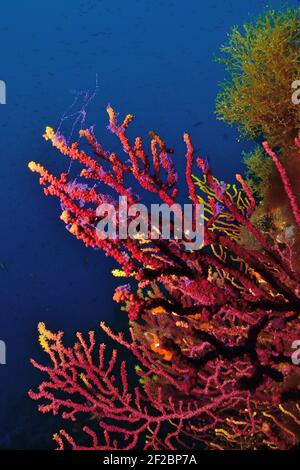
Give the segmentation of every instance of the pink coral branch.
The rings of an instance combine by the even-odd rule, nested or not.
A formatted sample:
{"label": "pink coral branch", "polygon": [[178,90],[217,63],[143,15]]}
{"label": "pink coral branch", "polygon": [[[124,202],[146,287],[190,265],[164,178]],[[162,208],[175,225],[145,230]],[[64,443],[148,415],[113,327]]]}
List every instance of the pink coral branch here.
{"label": "pink coral branch", "polygon": [[269,144],[265,141],[262,145],[267,154],[271,157],[279,173],[285,189],[287,195],[289,199],[290,203],[296,223],[300,228],[300,211],[296,201],[296,197],[295,196],[289,180],[286,172],[284,168],[276,154],[271,148]]}

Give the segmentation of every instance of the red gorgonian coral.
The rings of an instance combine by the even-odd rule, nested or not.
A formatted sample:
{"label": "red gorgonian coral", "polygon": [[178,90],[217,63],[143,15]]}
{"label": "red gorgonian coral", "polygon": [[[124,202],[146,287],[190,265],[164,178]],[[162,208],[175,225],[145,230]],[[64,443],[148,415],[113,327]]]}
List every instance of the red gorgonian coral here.
{"label": "red gorgonian coral", "polygon": [[[223,449],[291,448],[300,442],[299,369],[291,362],[292,342],[299,337],[300,275],[293,263],[293,238],[286,236],[286,227],[282,226],[282,233],[262,233],[250,220],[257,203],[242,176],[236,175],[241,189],[227,185],[213,177],[204,158],[196,159],[202,177],[192,176],[194,152],[190,137],[185,133],[186,155],[186,181],[191,201],[195,206],[199,201],[205,204],[205,245],[202,250],[187,252],[181,240],[99,239],[95,230],[98,220],[96,209],[101,202],[118,203],[100,190],[100,184],[110,187],[119,195],[126,196],[130,205],[140,200],[127,181],[130,176],[144,189],[156,195],[169,206],[175,203],[177,194],[177,175],[172,159],[172,152],[158,135],[151,131],[151,158],[146,154],[140,136],[131,144],[125,132],[134,116],[128,115],[120,125],[112,108],[108,106],[109,128],[118,138],[129,159],[123,161],[115,154],[104,150],[97,140],[92,129],[79,131],[94,152],[94,158],[79,148],[78,141],[69,146],[61,134],[48,127],[44,136],[63,154],[82,164],[81,179],[71,180],[68,172],[55,177],[39,164],[31,162],[28,168],[38,173],[46,195],[59,197],[63,211],[61,217],[70,232],[87,246],[101,249],[119,263],[118,275],[131,279],[130,283],[117,288],[114,297],[128,313],[130,324],[130,340],[121,334],[116,335],[102,322],[101,328],[134,356],[139,382],[131,388],[125,361],[119,362],[115,350],[105,360],[105,345],[95,346],[94,333],[90,332],[86,340],[79,332],[73,348],[64,346],[62,333],[51,333],[42,322],[39,327],[41,345],[51,359],[50,365],[44,366],[32,361],[35,367],[48,374],[48,379],[40,385],[37,392],[30,391],[31,398],[41,401],[39,411],[60,414],[64,419],[75,421],[82,431],[75,440],[70,430],[62,430],[54,436],[60,448],[87,449],[185,449],[200,448]],[[265,142],[263,147],[278,169],[294,215],[296,231],[300,226],[300,214],[289,180],[277,156]],[[247,230],[259,248],[254,249],[244,244],[239,236],[241,230]]]}

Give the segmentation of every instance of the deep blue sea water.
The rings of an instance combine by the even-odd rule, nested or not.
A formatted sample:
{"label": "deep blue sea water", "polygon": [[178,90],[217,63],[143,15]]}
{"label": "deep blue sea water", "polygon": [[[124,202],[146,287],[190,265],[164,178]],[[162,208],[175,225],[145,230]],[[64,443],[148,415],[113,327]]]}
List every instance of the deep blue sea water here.
{"label": "deep blue sea water", "polygon": [[[189,131],[197,149],[208,158],[216,174],[226,180],[231,181],[237,171],[242,171],[241,152],[251,147],[251,143],[237,140],[237,132],[214,118],[214,104],[218,83],[224,79],[224,69],[213,60],[233,24],[241,25],[268,7],[281,5],[279,1],[245,0],[151,0],[104,1],[98,0],[53,0],[49,2],[13,0],[1,3],[0,22],[0,78],[7,84],[7,105],[0,105],[0,147],[1,151],[0,184],[1,205],[0,258],[0,338],[7,344],[7,364],[0,366],[0,449],[52,448],[51,434],[59,425],[49,417],[40,415],[36,410],[36,405],[27,398],[27,388],[39,381],[40,375],[30,366],[29,357],[44,358],[37,343],[36,326],[41,319],[52,329],[65,329],[69,339],[76,330],[97,329],[99,321],[104,320],[118,328],[122,324],[121,313],[112,300],[113,291],[118,282],[109,274],[114,264],[101,253],[86,248],[68,234],[59,218],[58,202],[44,197],[35,176],[26,169],[29,160],[39,161],[52,168],[67,168],[67,163],[41,138],[46,124],[57,127],[63,114],[79,91],[94,88],[97,75],[99,84],[97,95],[88,108],[87,125],[95,124],[95,131],[108,148],[114,148],[115,142],[106,130],[107,120],[105,109],[109,102],[122,114],[133,113],[136,117],[132,132],[147,138],[149,129],[155,129],[176,151],[177,167],[183,171],[184,161],[183,131]],[[287,5],[298,6],[299,2],[290,0]],[[66,130],[74,119],[66,122]]]}

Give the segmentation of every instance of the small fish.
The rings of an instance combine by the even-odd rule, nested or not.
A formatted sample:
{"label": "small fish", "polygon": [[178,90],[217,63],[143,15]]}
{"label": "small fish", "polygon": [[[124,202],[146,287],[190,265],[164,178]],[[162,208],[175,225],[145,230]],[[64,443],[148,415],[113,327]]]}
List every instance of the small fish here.
{"label": "small fish", "polygon": [[0,269],[4,271],[7,271],[7,266],[4,264],[6,263],[0,262]]}

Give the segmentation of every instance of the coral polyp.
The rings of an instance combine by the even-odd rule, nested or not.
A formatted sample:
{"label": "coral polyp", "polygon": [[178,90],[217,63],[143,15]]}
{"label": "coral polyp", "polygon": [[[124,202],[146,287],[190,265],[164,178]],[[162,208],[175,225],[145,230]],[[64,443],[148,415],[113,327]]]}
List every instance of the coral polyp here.
{"label": "coral polyp", "polygon": [[[102,330],[119,345],[133,355],[138,382],[132,388],[127,376],[132,373],[125,360],[118,362],[117,351],[110,352],[105,359],[105,345],[96,346],[94,332],[85,337],[79,332],[73,347],[64,346],[62,332],[52,333],[41,322],[39,326],[40,344],[51,360],[47,366],[32,363],[48,376],[36,391],[30,391],[30,397],[40,402],[39,411],[59,414],[66,422],[66,428],[54,436],[59,448],[89,449],[186,449],[197,448],[220,449],[288,449],[298,444],[300,439],[299,379],[300,371],[291,361],[292,343],[299,338],[300,275],[294,264],[294,245],[283,232],[279,243],[277,231],[265,233],[251,222],[257,203],[246,181],[238,174],[236,185],[230,186],[213,177],[206,159],[196,156],[190,135],[184,134],[186,149],[186,166],[185,179],[191,203],[195,206],[201,201],[205,204],[205,242],[202,250],[187,252],[181,240],[109,239],[102,240],[97,237],[97,206],[104,201],[114,202],[110,192],[127,197],[130,205],[142,199],[132,190],[133,182],[170,206],[177,201],[178,177],[172,158],[174,153],[156,133],[150,132],[149,156],[141,137],[136,137],[132,144],[126,132],[134,117],[128,114],[120,124],[112,108],[108,107],[109,129],[118,138],[126,158],[104,149],[91,129],[80,130],[81,143],[84,138],[92,150],[92,157],[75,142],[69,145],[61,134],[48,127],[44,136],[56,149],[82,166],[79,176],[72,180],[68,172],[55,176],[39,164],[31,162],[28,167],[39,174],[45,194],[58,197],[63,211],[61,217],[69,232],[87,246],[102,249],[118,263],[115,274],[127,279],[126,283],[117,288],[114,298],[128,314],[130,339],[123,333],[114,334],[109,327],[101,323]],[[287,174],[278,157],[266,141],[262,150],[279,173],[296,227],[300,224],[299,207]],[[257,245],[257,250],[240,239],[243,230],[248,232]],[[75,421],[82,431],[75,438],[67,421]]]}

